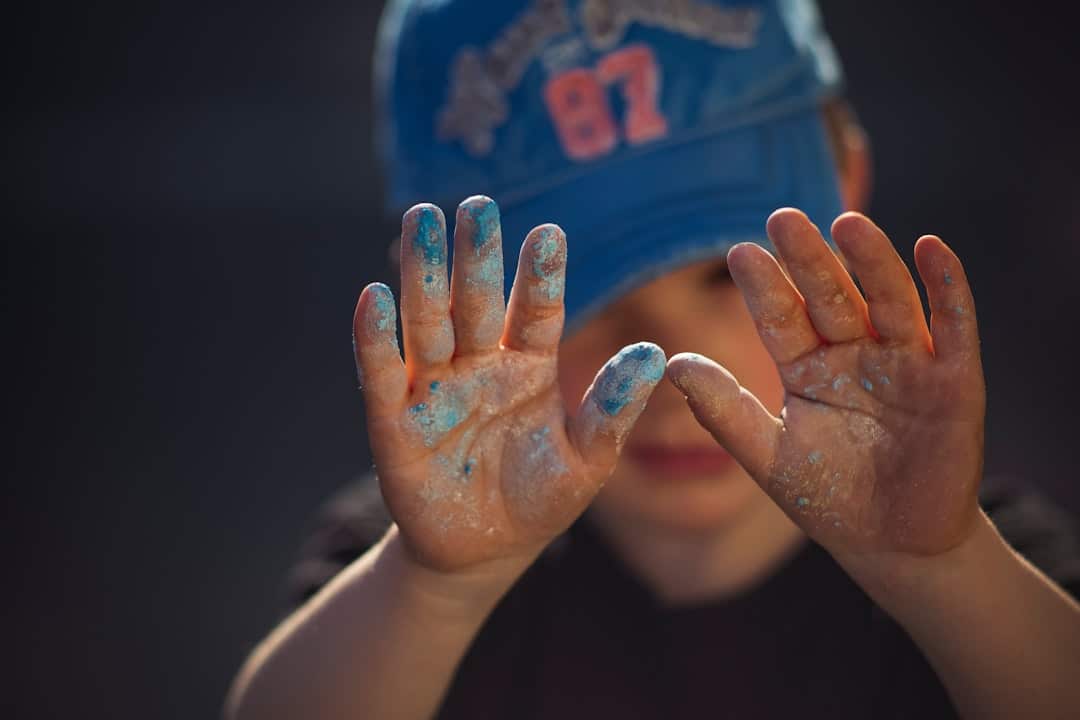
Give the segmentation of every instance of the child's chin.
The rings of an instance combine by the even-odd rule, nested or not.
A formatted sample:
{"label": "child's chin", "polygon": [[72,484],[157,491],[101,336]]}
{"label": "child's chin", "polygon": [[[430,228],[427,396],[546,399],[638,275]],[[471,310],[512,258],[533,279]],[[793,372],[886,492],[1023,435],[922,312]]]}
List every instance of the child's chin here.
{"label": "child's chin", "polygon": [[722,530],[758,503],[771,501],[741,468],[736,466],[718,477],[686,477],[675,480],[661,480],[639,473],[622,469],[607,483],[595,502],[607,514],[633,518],[635,523],[645,523],[657,529],[690,532],[706,532]]}

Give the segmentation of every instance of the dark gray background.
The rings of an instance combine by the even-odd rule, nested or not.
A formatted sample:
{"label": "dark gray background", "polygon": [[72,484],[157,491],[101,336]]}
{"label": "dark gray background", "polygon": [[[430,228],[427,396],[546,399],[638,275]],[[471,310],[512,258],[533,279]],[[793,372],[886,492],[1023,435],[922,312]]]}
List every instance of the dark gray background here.
{"label": "dark gray background", "polygon": [[[88,6],[36,5],[8,18],[5,130],[5,346],[14,422],[3,522],[7,562],[4,652],[7,670],[0,714],[6,717],[196,718],[216,715],[229,680],[246,653],[280,615],[284,575],[320,501],[367,466],[368,454],[350,352],[350,315],[356,295],[367,280],[386,279],[385,247],[395,228],[381,216],[370,137],[370,52],[379,3],[261,2]],[[1080,506],[1075,474],[1073,336],[1079,293],[1072,269],[1080,248],[1079,153],[1073,97],[1079,52],[1068,18],[1046,4],[827,1],[824,13],[849,74],[850,95],[875,143],[876,189],[871,213],[906,249],[919,233],[938,232],[963,255],[977,290],[990,392],[988,467],[1029,479],[1076,512]]]}

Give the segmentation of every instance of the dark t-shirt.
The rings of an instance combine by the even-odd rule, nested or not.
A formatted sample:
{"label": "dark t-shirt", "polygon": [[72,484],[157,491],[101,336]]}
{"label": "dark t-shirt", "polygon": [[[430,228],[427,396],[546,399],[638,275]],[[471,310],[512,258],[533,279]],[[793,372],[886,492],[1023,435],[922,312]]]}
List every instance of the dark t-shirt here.
{"label": "dark t-shirt", "polygon": [[[636,580],[584,516],[543,553],[497,606],[462,661],[438,717],[442,718],[587,719],[686,718],[956,718],[943,686],[908,635],[863,593],[821,547],[809,542],[762,583],[737,597],[692,606],[664,607]],[[998,483],[985,483],[981,503],[1009,543],[1075,596],[1080,596],[1080,545],[1071,518],[1037,495]],[[295,600],[299,603],[377,541],[390,522],[373,478],[352,486],[332,502],[294,575]]]}

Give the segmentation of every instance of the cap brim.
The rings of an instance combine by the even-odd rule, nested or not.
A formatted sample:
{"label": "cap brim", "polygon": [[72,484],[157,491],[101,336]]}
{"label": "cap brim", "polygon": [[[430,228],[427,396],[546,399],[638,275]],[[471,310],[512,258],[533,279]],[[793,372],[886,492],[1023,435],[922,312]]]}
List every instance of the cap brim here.
{"label": "cap brim", "polygon": [[529,199],[500,201],[509,289],[521,240],[535,226],[549,221],[559,224],[567,233],[566,333],[574,332],[613,300],[663,274],[696,261],[725,256],[728,249],[745,240],[769,246],[764,227],[768,215],[778,207],[791,206],[801,209],[824,231],[842,210],[835,164],[829,148],[820,112],[816,106],[795,113],[624,157],[552,187]]}

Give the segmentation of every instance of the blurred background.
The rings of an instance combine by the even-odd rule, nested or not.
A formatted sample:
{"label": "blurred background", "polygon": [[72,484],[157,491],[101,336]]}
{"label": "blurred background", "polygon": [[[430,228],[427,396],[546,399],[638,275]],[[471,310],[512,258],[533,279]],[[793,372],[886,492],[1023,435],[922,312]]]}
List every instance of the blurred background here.
{"label": "blurred background", "polygon": [[[350,317],[357,293],[368,280],[387,279],[386,248],[396,224],[382,216],[372,141],[370,55],[381,2],[263,2],[25,5],[10,18],[4,119],[4,315],[10,444],[2,530],[6,542],[3,717],[199,718],[217,716],[227,686],[243,657],[283,613],[285,576],[322,500],[368,467],[369,458],[350,350]],[[825,1],[824,17],[847,70],[850,97],[873,141],[876,179],[871,214],[907,252],[919,233],[938,232],[961,253],[977,291],[989,388],[988,470],[1030,482],[1076,514],[1080,512],[1073,410],[1078,398],[1072,343],[1080,292],[1072,267],[1080,258],[1080,145],[1074,99],[1080,49],[1065,10],[1000,3]]]}

